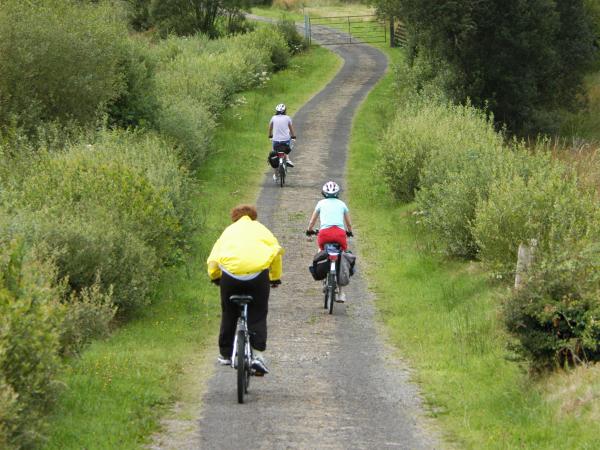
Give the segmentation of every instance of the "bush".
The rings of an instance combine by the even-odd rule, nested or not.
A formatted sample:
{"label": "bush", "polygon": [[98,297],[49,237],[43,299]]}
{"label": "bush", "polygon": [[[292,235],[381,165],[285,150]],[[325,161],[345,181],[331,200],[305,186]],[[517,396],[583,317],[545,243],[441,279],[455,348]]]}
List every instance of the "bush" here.
{"label": "bush", "polygon": [[475,209],[478,199],[487,197],[488,187],[492,180],[513,171],[513,154],[503,146],[502,135],[495,132],[492,121],[482,112],[469,105],[456,106],[422,98],[401,111],[385,138],[385,146],[380,153],[381,159],[378,169],[396,197],[408,202],[416,192],[416,204],[422,215],[420,222],[435,234],[441,249],[448,254],[465,257],[474,257],[478,251],[472,233],[471,226],[475,218]]}
{"label": "bush", "polygon": [[139,38],[130,38],[124,46],[123,56],[120,61],[120,70],[124,76],[125,88],[116,101],[109,105],[108,112],[110,119],[111,125],[125,128],[130,127],[143,127],[150,128],[156,121],[156,115],[159,105],[156,93],[155,79],[156,63],[156,58],[145,41]]}
{"label": "bush", "polygon": [[480,200],[476,210],[476,219],[473,230],[481,258],[494,272],[511,277],[515,273],[518,245],[535,238],[538,242],[538,253],[547,257],[563,250],[564,243],[583,238],[592,233],[598,208],[592,195],[581,191],[575,174],[562,163],[553,159],[549,154],[542,151],[534,156],[527,155],[522,160],[521,173],[512,177],[493,180],[488,198]]}
{"label": "bush", "polygon": [[265,27],[251,33],[224,39],[209,41],[206,37],[198,36],[184,40],[171,38],[162,43],[157,50],[157,56],[160,62],[157,77],[158,98],[161,106],[157,121],[160,132],[169,137],[177,144],[185,160],[192,168],[196,168],[210,149],[213,132],[218,117],[231,102],[235,93],[248,89],[263,82],[271,68],[285,68],[289,59],[289,53],[282,36],[272,27]]}
{"label": "bush", "polygon": [[123,46],[127,36],[126,24],[120,18],[119,11],[112,2],[93,3],[56,0],[25,2],[17,0],[5,0],[0,9],[0,97],[2,101],[0,112],[0,125],[9,124],[13,118],[28,131],[34,129],[39,122],[57,120],[61,122],[75,121],[81,124],[92,123],[102,114],[106,105],[118,98],[125,88],[120,66],[123,55]]}
{"label": "bush", "polygon": [[62,288],[53,284],[56,275],[53,266],[37,258],[35,252],[27,251],[22,242],[2,242],[0,249],[0,443],[3,448],[12,448],[30,447],[39,442],[44,423],[43,416],[51,403],[57,384],[56,375],[61,365],[58,356],[59,342],[59,329],[63,314],[63,308],[60,303]]}
{"label": "bush", "polygon": [[62,354],[71,355],[79,353],[91,340],[106,337],[110,330],[110,324],[118,309],[113,305],[112,288],[106,293],[102,292],[99,280],[89,288],[83,288],[79,294],[72,291],[66,303],[65,316],[61,325],[60,345]]}
{"label": "bush", "polygon": [[4,232],[8,234],[22,234],[33,242],[43,242],[56,251],[56,262],[59,268],[59,276],[67,278],[72,289],[79,292],[94,285],[99,273],[102,292],[106,293],[113,286],[115,303],[125,309],[147,302],[148,293],[157,279],[161,266],[178,262],[195,226],[191,204],[191,182],[167,144],[154,136],[124,132],[104,132],[93,145],[77,144],[64,153],[39,154],[37,162],[31,164],[27,173],[5,193],[5,202],[11,205],[13,213]]}
{"label": "bush", "polygon": [[495,133],[493,126],[484,113],[470,106],[453,105],[424,97],[417,97],[400,108],[393,122],[386,132],[383,145],[379,153],[379,162],[376,167],[377,173],[382,175],[393,195],[399,200],[408,202],[413,200],[416,192],[420,187],[421,172],[432,154],[450,158],[456,153],[466,148],[481,149],[489,146],[498,147],[502,145],[502,136]]}
{"label": "bush", "polygon": [[533,267],[529,275],[529,279],[524,288],[514,292],[504,308],[505,318],[508,329],[518,338],[521,352],[533,363],[534,368],[541,369],[574,364],[583,361],[600,361],[600,270],[600,248],[597,241],[571,241],[559,255],[550,259],[543,259]]}
{"label": "bush", "polygon": [[277,23],[277,29],[284,39],[287,45],[289,51],[292,55],[303,51],[307,48],[308,44],[306,40],[301,36],[297,29],[294,21],[286,17],[282,17]]}

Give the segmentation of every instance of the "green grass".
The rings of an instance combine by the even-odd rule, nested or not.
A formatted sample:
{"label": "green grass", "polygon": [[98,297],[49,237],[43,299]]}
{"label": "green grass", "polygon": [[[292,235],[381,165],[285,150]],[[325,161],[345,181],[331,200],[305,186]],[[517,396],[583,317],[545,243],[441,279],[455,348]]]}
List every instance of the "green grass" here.
{"label": "green grass", "polygon": [[[499,303],[505,288],[493,286],[476,263],[447,260],[428,252],[427,241],[432,237],[421,235],[416,226],[412,205],[401,205],[391,200],[378,176],[373,172],[381,133],[394,109],[393,77],[389,73],[364,102],[354,122],[348,171],[349,201],[363,261],[361,265],[368,273],[371,288],[377,293],[377,307],[392,342],[414,370],[414,375],[428,403],[430,414],[436,418],[449,441],[456,443],[459,448],[535,449],[578,448],[593,448],[600,439],[599,427],[593,421],[580,419],[574,415],[559,415],[554,402],[547,401],[544,384],[530,378],[507,350],[508,337],[504,333],[498,314]],[[402,52],[382,47],[395,63],[402,64]]]}
{"label": "green grass", "polygon": [[140,448],[157,429],[159,418],[166,413],[174,401],[197,403],[203,382],[209,375],[211,365],[202,364],[203,358],[211,358],[217,353],[216,334],[220,315],[217,290],[209,283],[206,275],[205,260],[214,241],[229,221],[229,208],[240,202],[254,202],[265,168],[268,149],[267,125],[276,103],[285,102],[292,113],[328,82],[340,67],[340,59],[322,48],[313,48],[310,52],[293,58],[290,69],[274,75],[265,87],[239,95],[239,106],[229,110],[223,118],[215,139],[215,150],[198,173],[200,188],[198,210],[203,222],[187,264],[166,274],[153,303],[140,317],[118,329],[108,340],[95,342],[77,359],[72,359],[63,376],[65,387],[50,420],[50,437],[45,449],[117,449]]}

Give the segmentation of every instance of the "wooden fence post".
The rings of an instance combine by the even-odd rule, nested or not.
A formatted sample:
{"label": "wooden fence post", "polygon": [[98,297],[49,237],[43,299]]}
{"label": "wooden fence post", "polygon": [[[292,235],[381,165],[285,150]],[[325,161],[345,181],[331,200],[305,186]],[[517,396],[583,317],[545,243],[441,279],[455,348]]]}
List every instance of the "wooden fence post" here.
{"label": "wooden fence post", "polygon": [[394,18],[392,15],[389,20],[390,26],[389,24],[390,38],[390,47],[395,47],[395,33],[394,22]]}
{"label": "wooden fence post", "polygon": [[518,249],[518,256],[516,268],[515,281],[514,285],[515,289],[520,289],[524,283],[524,279],[532,264],[535,256],[535,251],[538,243],[537,239],[530,239],[529,243],[528,245],[521,243]]}

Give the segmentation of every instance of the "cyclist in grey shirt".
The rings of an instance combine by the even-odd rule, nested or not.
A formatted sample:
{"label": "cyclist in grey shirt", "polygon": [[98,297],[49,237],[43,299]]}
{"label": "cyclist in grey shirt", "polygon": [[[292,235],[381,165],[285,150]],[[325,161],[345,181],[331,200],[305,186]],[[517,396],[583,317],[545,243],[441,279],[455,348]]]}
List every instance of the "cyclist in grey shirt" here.
{"label": "cyclist in grey shirt", "polygon": [[[271,119],[269,123],[269,130],[268,135],[272,140],[273,150],[276,151],[279,149],[283,150],[286,154],[287,165],[290,167],[294,167],[293,163],[288,156],[291,150],[290,144],[292,139],[296,139],[295,132],[293,127],[292,120],[286,113],[286,105],[282,103],[277,105],[275,109],[276,113]],[[274,174],[274,179],[276,179],[276,174]]]}

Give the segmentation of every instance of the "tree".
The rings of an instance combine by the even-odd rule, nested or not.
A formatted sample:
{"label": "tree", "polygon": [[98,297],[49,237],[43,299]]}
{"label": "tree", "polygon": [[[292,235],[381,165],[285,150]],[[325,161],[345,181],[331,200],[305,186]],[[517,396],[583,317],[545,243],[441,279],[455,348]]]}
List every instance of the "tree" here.
{"label": "tree", "polygon": [[583,0],[451,0],[441,2],[436,0],[380,0],[380,10],[399,16],[408,22],[416,48],[416,53],[432,61],[441,60],[450,67],[452,74],[448,91],[455,100],[463,102],[468,98],[477,106],[486,106],[495,113],[496,120],[505,123],[514,131],[527,133],[551,127],[556,121],[554,114],[559,107],[569,107],[575,104],[586,67],[593,57],[593,35],[585,12]]}

